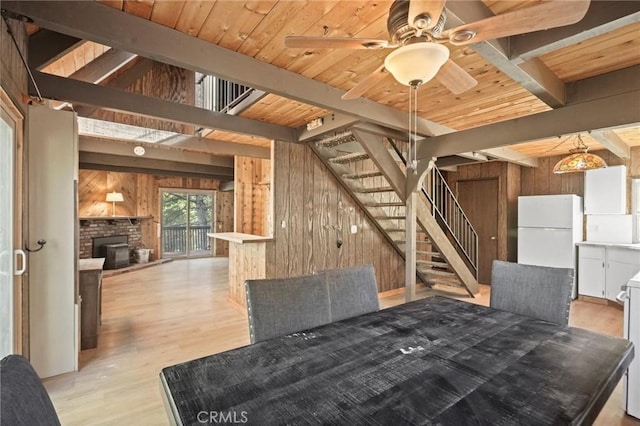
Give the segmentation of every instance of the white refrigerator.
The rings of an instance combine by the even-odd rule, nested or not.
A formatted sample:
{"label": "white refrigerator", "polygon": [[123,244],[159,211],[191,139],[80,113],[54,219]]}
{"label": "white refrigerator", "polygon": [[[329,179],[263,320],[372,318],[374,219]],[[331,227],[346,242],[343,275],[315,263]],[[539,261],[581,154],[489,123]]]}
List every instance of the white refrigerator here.
{"label": "white refrigerator", "polygon": [[620,293],[617,300],[624,301],[624,337],[632,342],[635,348],[635,357],[631,363],[625,376],[623,404],[625,410],[629,415],[640,419],[640,358],[639,354],[640,346],[640,273],[637,273],[628,283],[625,290]]}
{"label": "white refrigerator", "polygon": [[573,298],[577,298],[577,252],[576,243],[583,240],[583,217],[582,198],[576,195],[519,196],[518,201],[518,263],[524,264],[568,268],[574,269],[574,277]]}

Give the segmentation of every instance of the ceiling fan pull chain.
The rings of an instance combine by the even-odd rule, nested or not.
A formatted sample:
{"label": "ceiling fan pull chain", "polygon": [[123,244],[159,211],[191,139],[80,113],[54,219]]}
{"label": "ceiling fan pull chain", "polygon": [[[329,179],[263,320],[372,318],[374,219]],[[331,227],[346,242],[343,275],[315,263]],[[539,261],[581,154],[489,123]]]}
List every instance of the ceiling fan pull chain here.
{"label": "ceiling fan pull chain", "polygon": [[417,97],[419,84],[410,84],[409,87],[409,140],[409,146],[407,158],[407,170],[412,172],[413,174],[417,174],[417,150],[416,146],[417,132],[417,114],[418,108]]}

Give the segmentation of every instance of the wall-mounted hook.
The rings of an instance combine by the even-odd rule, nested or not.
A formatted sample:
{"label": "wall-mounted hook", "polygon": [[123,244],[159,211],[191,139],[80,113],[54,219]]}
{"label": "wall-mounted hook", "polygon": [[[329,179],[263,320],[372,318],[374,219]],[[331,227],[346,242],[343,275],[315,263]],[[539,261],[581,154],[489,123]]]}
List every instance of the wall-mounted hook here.
{"label": "wall-mounted hook", "polygon": [[41,239],[37,241],[37,244],[40,246],[36,249],[31,249],[26,245],[29,244],[25,242],[25,250],[28,252],[37,252],[43,249],[44,245],[48,242],[46,240],[42,239]]}

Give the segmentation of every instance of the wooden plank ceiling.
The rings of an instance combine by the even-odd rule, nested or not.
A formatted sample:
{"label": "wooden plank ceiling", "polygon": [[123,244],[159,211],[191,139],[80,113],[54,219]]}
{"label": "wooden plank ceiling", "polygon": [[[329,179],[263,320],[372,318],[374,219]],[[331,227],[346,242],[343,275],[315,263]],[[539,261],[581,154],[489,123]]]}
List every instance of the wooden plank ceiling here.
{"label": "wooden plank ceiling", "polygon": [[[386,23],[391,0],[331,1],[206,1],[102,0],[101,3],[276,66],[346,91],[381,65],[389,50],[303,49],[284,48],[284,36],[292,35],[388,38]],[[486,60],[469,47],[457,47],[447,44],[453,60],[477,80],[479,85],[464,93],[455,96],[435,79],[419,89],[419,116],[457,130],[462,130],[550,110],[549,106]],[[640,64],[640,23],[634,23],[543,55],[539,59],[565,84]],[[275,95],[270,93],[240,114],[244,117],[292,127],[299,127],[313,119],[328,114],[327,110]],[[407,110],[408,89],[388,76],[373,90],[365,94],[367,98],[403,111]],[[104,46],[86,43],[50,66],[48,72],[68,76],[99,55]],[[560,143],[560,138],[515,145],[511,147],[524,155],[535,157],[555,155],[566,152],[572,147],[572,143]],[[497,14],[538,4],[540,0],[481,0],[493,13]],[[207,138],[267,146],[269,141],[214,130]],[[630,128],[615,131],[630,147],[640,145],[640,128]],[[584,140],[592,150],[603,147],[586,134]]]}

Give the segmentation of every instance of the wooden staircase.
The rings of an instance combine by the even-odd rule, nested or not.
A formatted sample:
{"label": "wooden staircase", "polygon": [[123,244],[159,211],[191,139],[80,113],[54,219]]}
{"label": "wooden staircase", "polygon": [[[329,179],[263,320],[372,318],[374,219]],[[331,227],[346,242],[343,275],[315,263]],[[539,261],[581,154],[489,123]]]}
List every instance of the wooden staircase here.
{"label": "wooden staircase", "polygon": [[[389,139],[379,137],[362,139],[359,132],[347,131],[318,140],[310,145],[313,150],[360,206],[372,222],[405,259],[406,231],[406,208],[403,190],[406,186],[406,170],[402,155]],[[476,278],[477,262],[469,267],[469,259],[463,259],[460,248],[455,247],[456,239],[447,234],[438,223],[437,215],[433,214],[435,205],[425,192],[420,198],[417,209],[416,252],[416,271],[418,279],[429,287],[440,286],[453,287],[464,290],[472,296],[479,292]],[[372,153],[372,144],[385,144],[382,151],[378,145]]]}

